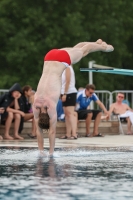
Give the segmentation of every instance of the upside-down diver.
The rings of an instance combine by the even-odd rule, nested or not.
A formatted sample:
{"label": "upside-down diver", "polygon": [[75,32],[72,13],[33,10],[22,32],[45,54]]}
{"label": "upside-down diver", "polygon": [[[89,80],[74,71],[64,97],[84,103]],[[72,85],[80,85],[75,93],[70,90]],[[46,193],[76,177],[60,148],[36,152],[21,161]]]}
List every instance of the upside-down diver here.
{"label": "upside-down diver", "polygon": [[49,129],[49,141],[50,145],[49,154],[50,156],[54,156],[53,155],[55,144],[55,137],[56,131],[57,117],[56,108],[58,100],[60,95],[61,87],[61,76],[66,67],[67,67],[72,64],[74,64],[78,62],[84,57],[90,53],[98,51],[109,52],[113,51],[114,49],[112,45],[109,45],[105,42],[104,42],[100,39],[95,42],[83,42],[79,43],[73,47],[69,48],[55,49],[53,49],[46,54],[44,58],[44,63],[42,75],[38,84],[37,90],[35,94],[33,106],[33,110],[37,131],[38,146],[41,154],[42,153],[43,155],[43,149],[44,145],[43,138],[43,129]]}

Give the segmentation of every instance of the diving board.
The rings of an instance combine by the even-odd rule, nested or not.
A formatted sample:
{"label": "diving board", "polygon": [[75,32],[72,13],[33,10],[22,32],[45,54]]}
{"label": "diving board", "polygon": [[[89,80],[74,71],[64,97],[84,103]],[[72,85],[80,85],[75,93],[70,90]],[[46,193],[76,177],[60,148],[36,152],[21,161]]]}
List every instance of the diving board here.
{"label": "diving board", "polygon": [[133,70],[129,69],[121,69],[105,66],[93,64],[92,68],[80,68],[80,71],[83,72],[95,72],[106,73],[113,74],[124,75],[133,76]]}

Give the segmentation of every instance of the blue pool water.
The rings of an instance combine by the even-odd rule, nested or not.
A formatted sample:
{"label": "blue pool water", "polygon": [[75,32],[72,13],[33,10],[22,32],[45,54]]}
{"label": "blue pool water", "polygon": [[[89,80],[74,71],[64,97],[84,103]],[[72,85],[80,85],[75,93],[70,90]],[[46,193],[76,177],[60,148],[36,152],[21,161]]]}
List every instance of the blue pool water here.
{"label": "blue pool water", "polygon": [[0,148],[0,200],[6,200],[10,199],[17,200],[44,200],[42,199],[51,200],[63,200],[61,199],[70,200],[117,200],[133,200],[133,149],[91,149],[87,148],[71,149],[73,148],[65,149],[56,149],[56,154],[60,156],[56,158],[47,158],[49,157],[41,158],[38,157],[38,152],[36,148],[10,148]]}

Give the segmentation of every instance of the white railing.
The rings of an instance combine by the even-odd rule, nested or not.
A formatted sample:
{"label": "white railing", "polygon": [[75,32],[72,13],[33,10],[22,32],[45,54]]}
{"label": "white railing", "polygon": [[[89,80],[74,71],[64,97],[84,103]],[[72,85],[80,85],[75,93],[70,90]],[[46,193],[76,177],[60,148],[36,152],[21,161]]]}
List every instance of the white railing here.
{"label": "white railing", "polygon": [[[111,105],[114,101],[115,103],[117,93],[119,92],[123,92],[125,95],[125,101],[126,99],[128,103],[129,101],[129,106],[133,108],[133,91],[131,90],[116,90],[111,92],[107,90],[95,90],[95,92],[100,100],[101,101],[102,101],[106,108],[109,109],[110,103]],[[8,89],[0,89],[0,96],[5,93],[9,91]],[[92,103],[91,104],[91,109],[96,109],[99,107],[96,104]]]}
{"label": "white railing", "polygon": [[[100,101],[104,104],[107,109],[109,109],[109,107],[112,102],[112,93],[110,91],[106,90],[95,90],[95,92],[97,95]],[[99,109],[99,106],[93,102],[91,102],[90,108],[93,109]]]}
{"label": "white railing", "polygon": [[9,91],[8,89],[0,89],[0,96],[5,93]]}

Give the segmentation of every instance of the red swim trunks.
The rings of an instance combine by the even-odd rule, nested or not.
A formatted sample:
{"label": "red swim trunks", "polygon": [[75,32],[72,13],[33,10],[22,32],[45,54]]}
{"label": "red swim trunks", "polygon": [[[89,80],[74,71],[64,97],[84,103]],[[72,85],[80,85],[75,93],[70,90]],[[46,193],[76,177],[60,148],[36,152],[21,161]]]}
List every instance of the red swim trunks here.
{"label": "red swim trunks", "polygon": [[64,62],[68,64],[69,66],[71,63],[70,56],[69,55],[65,50],[53,49],[49,51],[44,58],[44,61],[55,61]]}

